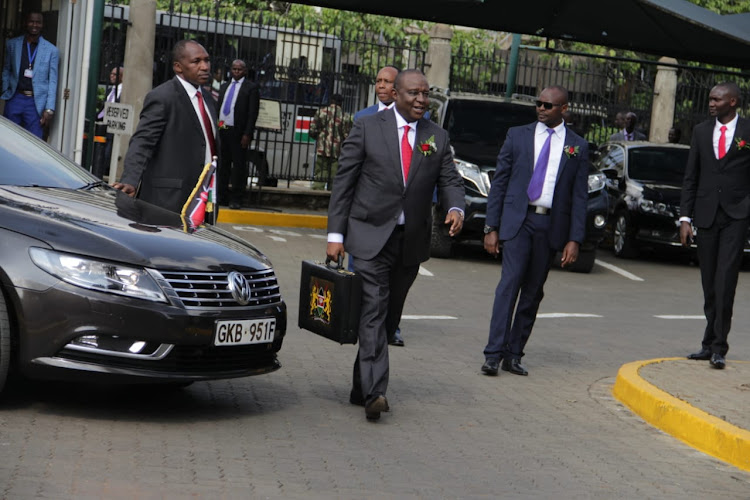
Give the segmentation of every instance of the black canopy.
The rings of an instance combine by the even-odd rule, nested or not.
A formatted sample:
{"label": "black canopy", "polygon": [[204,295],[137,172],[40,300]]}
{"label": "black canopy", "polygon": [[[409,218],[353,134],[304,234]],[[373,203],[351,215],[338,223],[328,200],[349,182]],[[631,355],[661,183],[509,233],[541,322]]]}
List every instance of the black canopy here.
{"label": "black canopy", "polygon": [[697,61],[705,63],[750,69],[750,14],[728,15],[722,16],[684,0],[533,0],[528,2],[503,0],[383,0],[369,1],[335,0],[295,0],[296,2],[332,8],[422,20],[508,32],[537,35],[554,39],[565,39],[662,56],[669,56],[685,61]]}

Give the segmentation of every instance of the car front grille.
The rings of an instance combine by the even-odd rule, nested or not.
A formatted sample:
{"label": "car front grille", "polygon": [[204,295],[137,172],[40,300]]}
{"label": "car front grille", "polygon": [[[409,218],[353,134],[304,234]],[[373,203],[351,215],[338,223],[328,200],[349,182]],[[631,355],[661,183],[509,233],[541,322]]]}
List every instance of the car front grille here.
{"label": "car front grille", "polygon": [[186,309],[227,308],[244,308],[276,304],[282,301],[277,279],[272,269],[258,271],[242,272],[250,287],[250,298],[248,303],[244,305],[240,304],[233,296],[228,286],[228,272],[192,272],[158,271],[175,294],[169,294],[173,300],[178,299]]}

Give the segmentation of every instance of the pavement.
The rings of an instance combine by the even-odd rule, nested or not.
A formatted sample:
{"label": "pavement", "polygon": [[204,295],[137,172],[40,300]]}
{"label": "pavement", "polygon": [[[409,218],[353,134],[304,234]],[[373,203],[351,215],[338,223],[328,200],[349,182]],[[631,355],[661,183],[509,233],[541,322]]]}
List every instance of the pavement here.
{"label": "pavement", "polygon": [[[725,370],[717,370],[710,367],[708,361],[694,361],[683,358],[665,358],[645,360],[635,360],[620,367],[612,391],[613,396],[648,423],[698,450],[743,470],[750,471],[750,400],[750,361],[732,360],[730,352]],[[224,209],[220,211],[219,222],[256,226],[293,227],[322,229],[326,227],[327,219],[323,210],[308,210],[290,207],[265,210],[236,210]]]}

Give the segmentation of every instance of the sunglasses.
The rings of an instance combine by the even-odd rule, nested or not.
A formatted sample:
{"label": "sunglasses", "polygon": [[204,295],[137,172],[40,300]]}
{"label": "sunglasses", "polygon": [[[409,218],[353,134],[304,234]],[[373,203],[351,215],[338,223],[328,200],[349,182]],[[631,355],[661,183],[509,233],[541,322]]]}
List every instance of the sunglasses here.
{"label": "sunglasses", "polygon": [[536,107],[544,107],[544,109],[549,110],[550,110],[554,107],[559,106],[563,106],[563,104],[554,104],[549,102],[545,102],[540,100],[535,100]]}

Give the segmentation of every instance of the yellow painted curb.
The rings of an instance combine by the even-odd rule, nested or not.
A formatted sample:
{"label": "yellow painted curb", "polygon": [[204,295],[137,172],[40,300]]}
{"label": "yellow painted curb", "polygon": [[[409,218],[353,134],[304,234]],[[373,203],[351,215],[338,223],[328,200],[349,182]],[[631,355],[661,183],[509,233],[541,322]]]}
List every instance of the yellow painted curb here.
{"label": "yellow painted curb", "polygon": [[320,229],[325,229],[327,226],[327,216],[298,214],[272,213],[241,210],[235,210],[222,208],[219,212],[218,223],[228,223],[252,225],[265,226],[288,227],[298,227]]}
{"label": "yellow painted curb", "polygon": [[746,471],[750,471],[750,431],[744,430],[694,407],[658,388],[640,377],[639,370],[644,366],[654,363],[685,359],[683,358],[662,358],[658,359],[632,362],[624,365],[619,370],[612,392],[615,397],[650,424],[666,432],[701,451]]}

